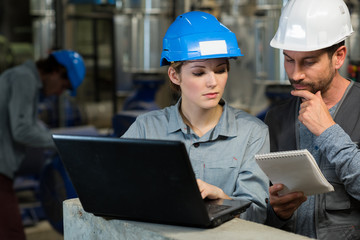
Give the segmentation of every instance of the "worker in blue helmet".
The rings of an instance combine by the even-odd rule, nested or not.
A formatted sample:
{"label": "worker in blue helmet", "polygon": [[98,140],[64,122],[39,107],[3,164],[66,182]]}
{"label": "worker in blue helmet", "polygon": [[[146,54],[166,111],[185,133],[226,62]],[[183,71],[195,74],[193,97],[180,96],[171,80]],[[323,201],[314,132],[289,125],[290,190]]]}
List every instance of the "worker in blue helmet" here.
{"label": "worker in blue helmet", "polygon": [[25,239],[25,236],[16,197],[13,188],[13,180],[15,172],[17,171],[25,155],[25,151],[27,147],[32,147],[55,148],[50,132],[40,124],[37,118],[38,110],[38,103],[40,96],[60,95],[67,89],[71,90],[72,95],[76,95],[76,90],[85,78],[85,66],[82,57],[76,52],[68,50],[61,50],[51,53],[47,58],[36,61],[29,60],[20,65],[5,71],[0,75],[0,175],[0,239]]}
{"label": "worker in blue helmet", "polygon": [[223,97],[224,90],[227,82],[230,65],[229,59],[242,56],[235,34],[217,20],[213,15],[198,11],[181,14],[168,29],[163,41],[163,48],[160,66],[168,65],[168,74],[171,86],[179,94],[179,99],[175,105],[143,114],[139,116],[122,137],[131,138],[168,139],[181,141],[185,144],[197,180],[200,193],[204,199],[241,199],[251,201],[252,205],[240,217],[249,220],[264,223],[266,216],[266,204],[264,199],[268,197],[268,179],[260,169],[254,159],[255,154],[269,152],[268,127],[260,120],[244,111],[230,107]]}
{"label": "worker in blue helmet", "polygon": [[50,54],[55,58],[57,62],[66,68],[67,76],[67,77],[71,84],[71,95],[74,96],[76,95],[76,90],[81,84],[84,79],[85,75],[85,67],[84,62],[80,54],[74,51],[68,50],[62,50],[58,51],[55,51]]}

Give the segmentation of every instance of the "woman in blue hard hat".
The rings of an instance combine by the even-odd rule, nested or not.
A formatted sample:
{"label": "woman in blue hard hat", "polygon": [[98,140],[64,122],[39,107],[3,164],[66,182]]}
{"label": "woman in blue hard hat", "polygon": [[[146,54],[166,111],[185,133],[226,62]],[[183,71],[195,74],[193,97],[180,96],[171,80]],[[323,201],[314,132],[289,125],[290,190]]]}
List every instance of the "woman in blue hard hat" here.
{"label": "woman in blue hard hat", "polygon": [[37,119],[38,101],[41,94],[46,96],[55,95],[60,95],[65,89],[70,89],[72,95],[76,95],[76,90],[83,80],[85,75],[85,66],[82,58],[78,53],[68,50],[60,50],[50,54],[48,58],[39,60],[35,62],[31,60],[27,61],[23,64],[7,70],[0,77],[0,176],[0,239],[25,239],[25,236],[22,224],[16,197],[13,188],[13,182],[14,174],[18,169],[25,155],[26,147],[32,147],[55,148],[50,132],[39,125]]}
{"label": "woman in blue hard hat", "polygon": [[253,205],[240,217],[253,221],[264,222],[266,217],[266,204],[264,199],[268,197],[268,179],[260,169],[253,158],[255,154],[269,152],[268,128],[260,120],[243,111],[230,107],[222,98],[228,77],[230,58],[235,58],[242,55],[238,46],[236,36],[213,16],[203,12],[195,11],[180,15],[169,28],[163,40],[163,48],[160,66],[169,65],[168,72],[172,87],[181,95],[176,105],[141,115],[136,120],[122,137],[179,140],[183,142],[186,146],[202,197],[212,199],[244,199],[252,201]]}

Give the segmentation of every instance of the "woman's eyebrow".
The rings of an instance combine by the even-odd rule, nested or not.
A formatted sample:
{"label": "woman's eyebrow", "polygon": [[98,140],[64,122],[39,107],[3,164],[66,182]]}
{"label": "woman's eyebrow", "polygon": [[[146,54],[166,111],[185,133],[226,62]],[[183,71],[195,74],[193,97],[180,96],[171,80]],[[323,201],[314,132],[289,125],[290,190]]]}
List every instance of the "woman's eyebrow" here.
{"label": "woman's eyebrow", "polygon": [[201,65],[195,65],[193,66],[189,67],[191,68],[207,68],[205,66]]}

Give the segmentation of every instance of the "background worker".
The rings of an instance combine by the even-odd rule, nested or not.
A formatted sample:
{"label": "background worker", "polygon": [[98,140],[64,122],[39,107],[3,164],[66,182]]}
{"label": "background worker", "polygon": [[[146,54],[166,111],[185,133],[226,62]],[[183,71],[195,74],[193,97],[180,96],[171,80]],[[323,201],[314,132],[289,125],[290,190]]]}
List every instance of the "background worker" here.
{"label": "background worker", "polygon": [[168,29],[163,40],[163,48],[161,62],[161,66],[169,65],[168,74],[172,88],[180,94],[180,98],[175,105],[138,116],[136,120],[122,137],[131,138],[143,138],[182,141],[186,146],[202,197],[212,199],[245,199],[251,201],[252,205],[241,217],[246,219],[263,223],[266,217],[266,204],[264,200],[268,195],[268,179],[260,169],[253,158],[256,153],[265,153],[269,151],[268,127],[257,118],[243,111],[230,107],[222,98],[227,81],[230,64],[228,58],[234,58],[242,55],[238,46],[235,34],[223,25],[212,15],[204,12],[195,11],[179,15]]}
{"label": "background worker", "polygon": [[35,147],[54,148],[54,144],[51,137],[51,133],[38,122],[38,103],[40,96],[61,95],[65,89],[70,89],[72,95],[76,95],[76,90],[83,80],[85,75],[85,66],[82,57],[76,52],[68,50],[60,50],[52,53],[45,59],[41,59],[36,62],[29,60],[23,64],[7,70],[0,77],[0,183],[0,239],[25,239],[24,231],[21,220],[17,199],[13,187],[13,182],[14,174],[18,169],[25,155],[25,151],[26,147]]}
{"label": "background worker", "polygon": [[278,192],[283,189],[283,184],[275,184],[269,188],[270,202],[267,224],[281,228],[314,238],[327,240],[332,239],[360,239],[360,151],[358,145],[360,141],[360,84],[350,81],[339,74],[339,70],[346,58],[347,49],[343,41],[353,33],[348,8],[342,0],[290,0],[282,11],[278,30],[270,44],[274,48],[283,49],[285,69],[294,90],[290,91],[293,96],[285,103],[275,107],[268,112],[265,121],[269,125],[271,152],[299,149],[307,149],[312,153],[325,177],[336,188],[334,192],[305,197],[302,192],[295,192],[279,197]]}

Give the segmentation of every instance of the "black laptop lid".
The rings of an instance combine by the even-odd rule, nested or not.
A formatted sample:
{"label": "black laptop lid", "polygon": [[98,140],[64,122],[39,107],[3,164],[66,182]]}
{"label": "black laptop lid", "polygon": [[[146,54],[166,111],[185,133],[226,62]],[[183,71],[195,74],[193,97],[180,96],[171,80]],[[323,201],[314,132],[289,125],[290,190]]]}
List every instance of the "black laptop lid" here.
{"label": "black laptop lid", "polygon": [[[97,215],[127,219],[171,224],[202,227],[215,227],[245,211],[250,205],[251,201],[239,200],[235,201],[227,200],[205,201],[202,198],[198,188],[193,170],[184,144],[179,141],[171,141],[82,136],[52,135],[58,151],[85,211],[93,213]],[[212,214],[208,213],[209,208],[216,211]],[[222,204],[223,211],[219,211],[219,206],[213,207]]]}
{"label": "black laptop lid", "polygon": [[125,219],[131,219],[158,222],[165,222],[183,225],[205,226],[211,224],[197,186],[195,178],[184,144],[176,141],[147,140],[99,137],[52,135],[59,153],[85,211],[98,215],[118,217]]}

